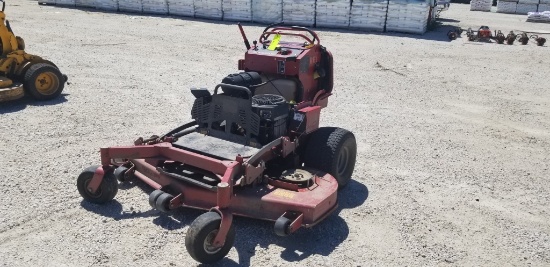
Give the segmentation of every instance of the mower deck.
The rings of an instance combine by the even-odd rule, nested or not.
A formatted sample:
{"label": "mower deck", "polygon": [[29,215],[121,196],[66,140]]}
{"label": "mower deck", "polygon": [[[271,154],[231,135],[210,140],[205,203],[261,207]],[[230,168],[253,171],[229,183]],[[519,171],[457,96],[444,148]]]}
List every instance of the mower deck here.
{"label": "mower deck", "polygon": [[7,101],[15,100],[23,97],[25,93],[24,94],[24,89],[22,84],[18,84],[13,86],[5,88],[0,88],[0,102]]}
{"label": "mower deck", "polygon": [[[309,171],[317,175],[309,187],[292,190],[276,187],[278,181],[272,181],[268,184],[251,187],[234,187],[230,202],[230,212],[235,215],[272,221],[276,220],[287,211],[292,211],[296,217],[302,215],[298,227],[309,227],[315,225],[337,208],[337,193],[338,185],[336,181],[331,175],[320,172]],[[217,188],[215,187],[208,191],[201,187],[185,180],[175,179],[162,173],[154,166],[142,159],[132,161],[136,168],[135,176],[152,186],[152,182],[159,184],[152,187],[156,189],[169,189],[181,193],[182,197],[181,202],[176,201],[170,204],[170,208],[187,207],[205,210],[218,206]],[[226,162],[231,165],[231,160]]]}

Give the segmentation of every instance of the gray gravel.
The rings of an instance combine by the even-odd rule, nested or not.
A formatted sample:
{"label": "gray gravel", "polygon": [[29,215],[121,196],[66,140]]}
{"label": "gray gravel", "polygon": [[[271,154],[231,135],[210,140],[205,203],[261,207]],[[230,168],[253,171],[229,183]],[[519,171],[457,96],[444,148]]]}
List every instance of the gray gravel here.
{"label": "gray gravel", "polygon": [[[219,265],[290,266],[457,266],[550,265],[549,163],[550,135],[549,47],[468,43],[465,37],[452,42],[446,40],[447,27],[424,35],[372,34],[339,30],[320,31],[321,40],[334,53],[336,78],[334,95],[322,115],[322,124],[347,128],[356,134],[359,147],[354,181],[340,193],[340,210],[320,225],[286,238],[276,237],[271,223],[241,218],[236,219],[237,236],[235,246]],[[122,185],[115,201],[103,207],[82,202],[75,185],[76,177],[83,168],[99,163],[99,147],[131,143],[137,137],[163,133],[189,120],[193,97],[187,89],[193,86],[213,87],[227,74],[236,72],[236,63],[245,51],[236,26],[228,23],[188,19],[118,14],[37,5],[35,1],[9,1],[7,15],[15,32],[25,38],[29,52],[45,56],[57,64],[69,77],[70,84],[61,98],[48,102],[25,100],[0,104],[0,266],[197,266],[185,251],[184,238],[188,226],[201,212],[182,208],[166,216],[148,208],[146,186]],[[485,24],[505,32],[511,30],[550,31],[550,24],[525,23],[523,16],[468,11],[469,6],[454,4],[443,16],[446,23],[475,28]],[[250,38],[258,36],[263,27],[248,24],[246,30]]]}

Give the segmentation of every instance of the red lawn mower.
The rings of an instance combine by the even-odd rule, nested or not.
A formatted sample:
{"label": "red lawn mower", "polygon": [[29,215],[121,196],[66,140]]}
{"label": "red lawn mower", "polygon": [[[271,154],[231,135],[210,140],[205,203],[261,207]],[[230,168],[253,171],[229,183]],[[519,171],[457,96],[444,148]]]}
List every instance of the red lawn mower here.
{"label": "red lawn mower", "polygon": [[[266,27],[259,39],[250,45],[240,24],[239,27],[247,49],[244,59],[238,61],[238,66],[243,72],[227,76],[211,92],[206,89],[191,89],[191,93],[196,97],[191,112],[192,121],[181,126],[164,135],[137,139],[133,145],[101,148],[101,165],[87,168],[77,178],[77,190],[86,201],[99,204],[105,203],[115,198],[119,182],[138,179],[155,189],[148,197],[151,207],[164,212],[181,207],[195,208],[208,211],[192,222],[185,238],[186,249],[194,259],[202,263],[213,263],[225,257],[233,245],[235,236],[232,220],[234,215],[274,221],[274,232],[280,236],[287,236],[302,227],[312,227],[330,215],[337,207],[337,191],[350,181],[355,166],[357,147],[353,133],[337,127],[319,127],[320,112],[327,104],[333,88],[333,58],[331,53],[321,45],[318,35],[312,30],[303,27],[274,24]],[[282,38],[294,38],[300,41],[281,41]]]}

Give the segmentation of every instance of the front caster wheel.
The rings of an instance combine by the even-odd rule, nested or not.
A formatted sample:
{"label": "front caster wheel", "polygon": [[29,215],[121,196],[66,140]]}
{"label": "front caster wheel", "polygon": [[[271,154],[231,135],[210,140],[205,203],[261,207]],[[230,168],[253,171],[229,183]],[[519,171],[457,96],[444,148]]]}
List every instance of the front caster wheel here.
{"label": "front caster wheel", "polygon": [[235,232],[234,228],[232,224],[227,234],[225,242],[222,247],[217,247],[213,246],[213,242],[218,232],[221,221],[221,216],[215,212],[206,212],[193,221],[188,230],[185,240],[185,244],[188,252],[192,258],[201,263],[205,264],[217,262],[226,256],[233,245],[234,244]]}
{"label": "front caster wheel", "polygon": [[149,203],[152,208],[156,208],[156,202],[159,197],[165,193],[161,190],[154,190],[154,191],[150,193],[149,198]]}
{"label": "front caster wheel", "polygon": [[167,193],[164,193],[159,196],[158,197],[155,202],[155,208],[160,211],[165,213],[170,211],[170,202],[174,197],[171,195]]}
{"label": "front caster wheel", "polygon": [[118,183],[113,173],[111,172],[106,172],[99,187],[98,188],[95,193],[91,193],[88,189],[88,186],[91,181],[93,177],[95,172],[100,166],[92,166],[85,169],[79,176],[77,180],[77,188],[80,194],[86,201],[91,202],[97,204],[103,204],[113,199],[116,195],[118,191]]}
{"label": "front caster wheel", "polygon": [[116,178],[119,182],[124,182],[130,179],[130,175],[126,173],[128,172],[129,168],[123,166],[119,166],[121,167],[117,167],[114,171],[114,174]]}
{"label": "front caster wheel", "polygon": [[290,234],[290,230],[291,220],[285,217],[279,217],[276,221],[274,226],[274,230],[277,235],[280,236],[287,236]]}

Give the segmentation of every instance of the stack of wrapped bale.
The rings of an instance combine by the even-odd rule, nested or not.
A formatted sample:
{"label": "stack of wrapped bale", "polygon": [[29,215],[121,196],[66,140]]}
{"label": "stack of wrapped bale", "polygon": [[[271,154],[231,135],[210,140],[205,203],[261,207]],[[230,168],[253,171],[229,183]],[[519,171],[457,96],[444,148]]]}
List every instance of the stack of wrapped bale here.
{"label": "stack of wrapped bale", "polygon": [[252,21],[256,22],[268,24],[280,22],[283,20],[283,0],[252,0]]}
{"label": "stack of wrapped bale", "polygon": [[214,19],[220,20],[223,18],[222,1],[223,0],[196,0],[194,1],[195,13],[195,17],[199,18]]}
{"label": "stack of wrapped bale", "polygon": [[168,14],[168,5],[166,0],[142,0],[142,9],[143,13],[150,14]]}
{"label": "stack of wrapped bale", "polygon": [[537,8],[538,6],[539,0],[519,0],[516,9],[516,14],[527,14],[530,12],[537,12]]}
{"label": "stack of wrapped bale", "polygon": [[75,6],[78,7],[84,7],[95,8],[95,0],[75,0]]}
{"label": "stack of wrapped bale", "polygon": [[315,23],[315,1],[311,0],[283,0],[283,19],[285,24],[289,24],[305,26],[312,27]]}
{"label": "stack of wrapped bale", "polygon": [[513,14],[516,12],[517,4],[517,0],[498,0],[497,4],[497,8],[496,12],[501,13],[506,13]]}
{"label": "stack of wrapped bale", "polygon": [[252,2],[249,0],[224,0],[222,5],[223,9],[223,19],[231,21],[252,21]]}
{"label": "stack of wrapped bale", "polygon": [[386,19],[388,3],[388,0],[353,0],[352,3],[350,15],[350,28],[357,29],[361,29],[375,31],[384,31]]}
{"label": "stack of wrapped bale", "polygon": [[194,0],[168,0],[169,12],[170,15],[193,17],[194,15]]}
{"label": "stack of wrapped bale", "polygon": [[[100,10],[113,11],[118,11],[118,0],[95,0],[95,7]],[[123,1],[125,0],[120,0]]]}
{"label": "stack of wrapped bale", "polygon": [[316,26],[321,27],[344,28],[350,27],[349,26],[351,4],[351,0],[317,0],[315,9],[316,11]]}
{"label": "stack of wrapped bale", "polygon": [[491,11],[492,4],[492,0],[471,0],[470,5],[470,10],[473,11]]}
{"label": "stack of wrapped bale", "polygon": [[142,0],[120,0],[119,3],[119,11],[124,12],[128,12],[141,13],[142,11]]}
{"label": "stack of wrapped bale", "polygon": [[538,8],[538,12],[550,11],[550,0],[540,0],[539,3]]}
{"label": "stack of wrapped bale", "polygon": [[541,12],[529,12],[528,14],[527,21],[532,22],[541,22],[550,23],[550,11],[545,11]]}
{"label": "stack of wrapped bale", "polygon": [[430,11],[430,6],[427,2],[414,0],[389,0],[388,11],[387,15],[386,28],[387,31],[401,32],[410,33],[421,34],[426,33]]}

